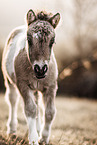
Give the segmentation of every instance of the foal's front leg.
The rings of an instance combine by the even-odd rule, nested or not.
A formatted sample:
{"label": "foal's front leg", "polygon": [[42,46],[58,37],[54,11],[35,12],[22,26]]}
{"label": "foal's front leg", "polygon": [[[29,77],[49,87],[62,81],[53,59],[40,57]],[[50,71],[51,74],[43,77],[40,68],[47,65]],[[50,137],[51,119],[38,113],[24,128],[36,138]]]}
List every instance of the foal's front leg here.
{"label": "foal's front leg", "polygon": [[36,125],[37,111],[37,107],[35,103],[34,94],[33,96],[33,91],[29,90],[29,96],[25,101],[25,112],[27,119],[28,126],[29,130],[29,143],[32,145],[38,145],[38,135]]}
{"label": "foal's front leg", "polygon": [[37,111],[37,107],[35,102],[34,93],[32,90],[30,90],[28,86],[23,86],[25,87],[20,88],[20,92],[23,98],[24,102],[24,109],[27,120],[29,132],[29,143],[32,145],[38,145],[38,135],[36,125]]}
{"label": "foal's front leg", "polygon": [[48,89],[50,90],[44,93],[44,97],[43,100],[44,98],[45,112],[44,125],[42,133],[42,138],[40,142],[43,143],[43,142],[47,144],[49,143],[49,139],[50,135],[52,122],[54,118],[56,109],[55,110],[54,98],[55,100],[56,90],[56,86],[53,90],[52,86],[51,89]]}

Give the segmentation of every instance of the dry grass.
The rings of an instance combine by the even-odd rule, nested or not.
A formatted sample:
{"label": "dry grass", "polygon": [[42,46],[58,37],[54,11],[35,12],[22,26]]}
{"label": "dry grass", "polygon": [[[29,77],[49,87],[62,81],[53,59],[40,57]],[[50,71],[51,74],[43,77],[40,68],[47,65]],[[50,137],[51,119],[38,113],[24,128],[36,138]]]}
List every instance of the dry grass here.
{"label": "dry grass", "polygon": [[[69,98],[63,97],[65,98],[59,97],[61,98],[56,98],[57,115],[53,124],[52,129],[50,140],[50,145],[94,145],[92,144],[97,145],[97,101],[88,100],[86,99]],[[28,145],[27,134],[26,135],[27,129],[27,127],[25,119],[21,108],[22,108],[21,102],[20,100],[18,111],[18,127],[17,136],[13,136],[7,137],[6,134],[6,125],[8,117],[8,107],[5,102],[3,93],[2,95],[1,93],[0,102],[0,145],[22,145]]]}

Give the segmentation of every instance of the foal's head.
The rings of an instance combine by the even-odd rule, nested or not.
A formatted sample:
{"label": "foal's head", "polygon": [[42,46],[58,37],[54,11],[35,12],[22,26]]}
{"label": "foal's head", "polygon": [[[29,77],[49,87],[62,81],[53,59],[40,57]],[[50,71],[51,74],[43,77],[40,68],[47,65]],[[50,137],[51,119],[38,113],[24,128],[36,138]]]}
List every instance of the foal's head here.
{"label": "foal's head", "polygon": [[41,79],[45,77],[48,69],[48,66],[52,49],[53,44],[55,40],[55,34],[54,29],[57,25],[60,19],[60,14],[58,13],[55,15],[51,17],[50,15],[45,14],[42,12],[41,12],[36,15],[35,14],[32,10],[29,10],[27,14],[27,23],[28,27],[27,32],[27,47],[28,57],[33,69],[35,74],[38,79]]}

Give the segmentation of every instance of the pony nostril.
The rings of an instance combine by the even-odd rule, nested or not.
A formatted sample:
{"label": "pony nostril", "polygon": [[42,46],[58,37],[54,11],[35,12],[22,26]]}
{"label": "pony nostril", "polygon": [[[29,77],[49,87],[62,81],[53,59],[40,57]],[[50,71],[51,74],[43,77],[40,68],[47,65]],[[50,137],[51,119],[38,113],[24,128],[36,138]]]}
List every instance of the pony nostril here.
{"label": "pony nostril", "polygon": [[47,65],[44,65],[42,68],[43,72],[46,73],[48,69]]}
{"label": "pony nostril", "polygon": [[34,70],[35,74],[38,79],[41,79],[45,77],[45,73],[46,73],[48,69],[47,65],[45,65],[41,68],[37,63],[35,66],[34,64]]}
{"label": "pony nostril", "polygon": [[36,64],[34,67],[34,69],[35,73],[39,73],[40,72],[40,68],[39,65]]}

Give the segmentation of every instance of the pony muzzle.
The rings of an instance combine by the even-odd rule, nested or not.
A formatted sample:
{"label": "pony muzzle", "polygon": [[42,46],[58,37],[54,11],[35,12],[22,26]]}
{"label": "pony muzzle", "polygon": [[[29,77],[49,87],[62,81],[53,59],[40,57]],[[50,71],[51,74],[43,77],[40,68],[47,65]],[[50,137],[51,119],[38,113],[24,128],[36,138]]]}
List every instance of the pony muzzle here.
{"label": "pony muzzle", "polygon": [[40,79],[45,78],[48,68],[47,64],[45,64],[45,65],[41,67],[37,64],[35,64],[34,67],[34,73],[35,71],[36,78]]}

